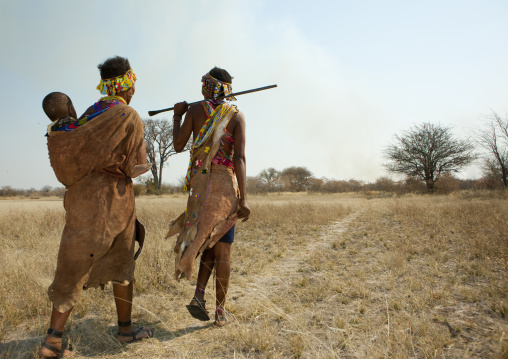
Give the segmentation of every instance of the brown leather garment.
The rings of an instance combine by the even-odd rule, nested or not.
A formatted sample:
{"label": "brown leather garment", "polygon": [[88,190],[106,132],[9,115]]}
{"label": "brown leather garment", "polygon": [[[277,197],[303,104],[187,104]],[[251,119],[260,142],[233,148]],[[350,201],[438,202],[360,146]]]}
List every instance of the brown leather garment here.
{"label": "brown leather garment", "polygon": [[86,124],[70,132],[50,132],[48,139],[48,147],[51,164],[57,177],[68,189],[64,199],[64,205],[66,212],[66,222],[62,235],[54,281],[48,289],[50,299],[58,311],[64,312],[74,306],[83,289],[100,286],[112,282],[127,284],[134,280],[134,256],[136,232],[144,236],[144,229],[140,223],[136,231],[136,218],[133,185],[130,176],[137,161],[137,154],[144,139],[143,134],[144,126],[136,111],[125,105],[117,105]]}
{"label": "brown leather garment", "polygon": [[229,122],[239,111],[233,105],[218,121],[213,133],[206,142],[194,151],[192,158],[193,163],[191,175],[191,190],[189,194],[186,211],[170,223],[167,238],[179,233],[174,249],[175,255],[175,279],[183,277],[191,279],[195,258],[207,248],[212,247],[236,222],[236,213],[238,209],[239,195],[235,177],[232,169],[226,166],[212,164],[211,162],[219,148],[221,139]]}

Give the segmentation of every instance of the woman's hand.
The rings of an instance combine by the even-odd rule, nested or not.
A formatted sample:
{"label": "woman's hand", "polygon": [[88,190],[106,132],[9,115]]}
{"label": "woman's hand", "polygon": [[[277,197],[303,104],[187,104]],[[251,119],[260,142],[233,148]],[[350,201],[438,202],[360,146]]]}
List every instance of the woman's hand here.
{"label": "woman's hand", "polygon": [[251,212],[246,200],[241,199],[239,203],[239,208],[237,212],[238,218],[241,219],[243,218],[242,222],[244,222],[248,220]]}
{"label": "woman's hand", "polygon": [[187,111],[189,106],[187,102],[185,100],[184,102],[180,102],[174,105],[174,114],[177,115],[183,116]]}

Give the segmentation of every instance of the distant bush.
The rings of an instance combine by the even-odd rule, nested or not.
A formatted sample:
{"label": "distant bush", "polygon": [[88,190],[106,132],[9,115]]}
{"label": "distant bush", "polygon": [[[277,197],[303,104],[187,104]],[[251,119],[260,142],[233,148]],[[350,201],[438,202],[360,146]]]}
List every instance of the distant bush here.
{"label": "distant bush", "polygon": [[[427,186],[423,181],[409,176],[402,180],[396,181],[386,177],[381,177],[370,183],[354,179],[342,180],[312,177],[312,173],[304,167],[291,167],[279,172],[273,168],[269,168],[260,172],[259,176],[247,176],[246,181],[248,194],[264,194],[276,192],[345,193],[360,193],[379,196],[383,193],[390,194],[405,194],[409,193],[420,194],[427,193]],[[476,180],[469,179],[463,180],[457,178],[450,174],[444,174],[439,180],[435,181],[435,192],[442,194],[465,191],[501,191],[505,188],[499,177],[488,175]],[[183,193],[184,178],[180,178],[177,184],[171,184],[163,183],[160,189],[157,189],[151,176],[137,178],[134,184],[134,196],[151,195],[159,195]],[[58,187],[44,186],[40,189],[17,189],[10,186],[2,186],[0,190],[0,197],[22,197],[35,198],[55,196],[62,198],[66,191],[65,187]]]}
{"label": "distant bush", "polygon": [[153,178],[141,178],[138,183],[134,183],[134,192],[135,196],[148,195],[155,195],[172,194],[176,193],[183,192],[183,187],[179,184],[171,184],[163,183],[160,189],[156,189]]}
{"label": "distant bush", "polygon": [[139,183],[135,183],[133,186],[134,194],[136,196],[138,196],[142,194],[145,194],[145,186],[143,184]]}
{"label": "distant bush", "polygon": [[[312,177],[310,171],[303,167],[291,167],[281,171],[271,168],[261,171],[258,176],[248,176],[246,181],[248,194],[263,194],[271,192],[299,192],[303,190],[314,193],[370,193],[404,194],[408,193],[421,194],[428,192],[426,183],[417,178],[408,176],[402,180],[396,181],[386,177],[381,177],[372,183],[367,183],[356,179],[342,180]],[[478,180],[461,180],[448,173],[435,182],[435,192],[445,194],[466,190],[497,190],[502,188],[502,182],[497,178],[486,176]]]}
{"label": "distant bush", "polygon": [[439,193],[446,194],[450,194],[448,193],[459,191],[460,187],[461,180],[458,179],[451,174],[450,173],[446,173],[436,182],[435,187],[435,191]]}
{"label": "distant bush", "polygon": [[9,186],[4,186],[0,188],[0,197],[9,197],[18,196],[19,194],[19,190],[17,190]]}
{"label": "distant bush", "polygon": [[65,187],[57,187],[53,188],[50,186],[43,186],[39,191],[33,188],[27,189],[16,189],[9,186],[4,186],[0,188],[0,197],[25,197],[34,199],[42,197],[63,197],[66,191]]}

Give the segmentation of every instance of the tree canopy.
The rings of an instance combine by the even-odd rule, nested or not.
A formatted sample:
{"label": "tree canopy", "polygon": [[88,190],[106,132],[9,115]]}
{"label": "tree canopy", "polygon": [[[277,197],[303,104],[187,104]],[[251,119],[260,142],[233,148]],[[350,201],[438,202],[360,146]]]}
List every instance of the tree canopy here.
{"label": "tree canopy", "polygon": [[470,141],[455,139],[451,132],[451,128],[430,123],[425,123],[415,126],[401,135],[395,135],[395,139],[384,151],[386,158],[390,161],[384,165],[389,171],[403,174],[418,178],[425,182],[429,191],[433,190],[435,182],[438,181],[443,174],[453,172],[457,172],[470,164],[476,157],[473,151],[474,147]]}
{"label": "tree canopy", "polygon": [[280,173],[280,177],[286,188],[287,188],[291,191],[297,191],[295,192],[305,191],[307,188],[308,182],[312,175],[312,173],[305,167],[300,167],[294,166],[285,169]]}

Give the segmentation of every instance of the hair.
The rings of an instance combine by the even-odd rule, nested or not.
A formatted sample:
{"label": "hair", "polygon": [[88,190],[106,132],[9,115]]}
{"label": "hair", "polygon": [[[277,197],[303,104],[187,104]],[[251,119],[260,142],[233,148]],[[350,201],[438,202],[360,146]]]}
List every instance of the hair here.
{"label": "hair", "polygon": [[57,120],[61,117],[69,114],[68,107],[72,106],[72,102],[70,98],[66,94],[59,92],[52,92],[43,99],[42,106],[45,113],[49,118],[52,122]]}
{"label": "hair", "polygon": [[102,63],[97,66],[99,70],[102,79],[108,79],[123,75],[131,68],[130,64],[127,58],[124,58],[119,56],[115,56],[107,59]]}
{"label": "hair", "polygon": [[215,67],[209,71],[210,75],[216,79],[223,82],[232,83],[233,77],[224,69],[216,67]]}

